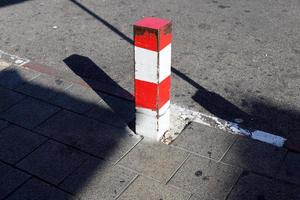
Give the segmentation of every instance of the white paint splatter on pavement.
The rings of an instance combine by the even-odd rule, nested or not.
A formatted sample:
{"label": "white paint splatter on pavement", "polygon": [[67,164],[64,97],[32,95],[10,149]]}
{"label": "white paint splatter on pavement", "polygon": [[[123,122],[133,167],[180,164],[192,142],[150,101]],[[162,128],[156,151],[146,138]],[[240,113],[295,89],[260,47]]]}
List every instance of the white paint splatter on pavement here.
{"label": "white paint splatter on pavement", "polygon": [[179,118],[183,118],[187,121],[191,122],[195,122],[208,126],[220,129],[224,131],[228,132],[232,134],[236,134],[249,137],[256,140],[273,145],[279,147],[283,147],[284,144],[286,140],[285,138],[269,133],[259,130],[248,130],[245,128],[243,128],[237,123],[227,121],[214,116],[212,116],[195,111],[193,111],[173,104],[172,103],[171,108],[172,113],[176,113],[176,114]]}

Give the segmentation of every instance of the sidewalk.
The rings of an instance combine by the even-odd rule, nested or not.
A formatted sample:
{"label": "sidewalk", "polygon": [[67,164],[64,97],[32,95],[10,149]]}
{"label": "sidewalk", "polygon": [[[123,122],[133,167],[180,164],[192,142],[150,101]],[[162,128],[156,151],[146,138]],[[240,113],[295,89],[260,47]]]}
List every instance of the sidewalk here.
{"label": "sidewalk", "polygon": [[88,58],[74,55],[64,60],[71,70],[62,72],[30,62],[21,66],[15,65],[5,58],[0,60],[0,199],[56,199],[111,199],[188,200],[205,199],[230,200],[300,200],[300,154],[289,152],[283,148],[279,148],[242,137],[226,133],[219,130],[192,122],[171,145],[153,144],[135,134],[128,126],[134,118],[134,105],[132,96],[118,85]]}

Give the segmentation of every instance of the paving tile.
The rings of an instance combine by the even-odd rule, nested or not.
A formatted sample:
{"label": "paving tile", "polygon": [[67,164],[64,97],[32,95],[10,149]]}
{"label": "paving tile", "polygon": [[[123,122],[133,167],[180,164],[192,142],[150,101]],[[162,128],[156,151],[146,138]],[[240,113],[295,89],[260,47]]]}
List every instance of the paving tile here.
{"label": "paving tile", "polygon": [[123,120],[125,120],[126,123],[130,122],[135,116],[135,106],[133,101],[124,100],[119,98],[108,95],[102,94],[100,92],[102,100],[104,101],[117,113],[118,113]]}
{"label": "paving tile", "polygon": [[49,141],[44,144],[28,156],[23,160],[16,165],[30,173],[35,175],[54,184],[58,184],[60,182],[68,175],[79,166],[87,159],[87,155],[78,151],[74,149],[58,143],[53,141]]}
{"label": "paving tile", "polygon": [[100,101],[101,99],[97,93],[92,90],[87,88],[80,85],[75,84],[71,86],[71,87],[64,91],[64,93],[59,95],[52,98],[51,97],[51,102],[62,107],[79,113],[83,113],[89,110],[94,105]]}
{"label": "paving tile", "polygon": [[118,166],[113,166],[109,163],[100,160],[94,159],[89,159],[77,170],[68,177],[59,187],[65,190],[70,192],[80,199],[85,199],[94,200],[103,199],[107,200],[114,199],[123,191],[130,182],[135,178],[136,174],[122,168]]}
{"label": "paving tile", "polygon": [[14,164],[25,156],[31,152],[43,142],[47,139],[46,138],[38,135],[36,134],[19,127],[12,125],[0,132],[0,159],[8,163],[13,164]]}
{"label": "paving tile", "polygon": [[89,110],[86,114],[87,116],[96,120],[119,127],[126,127],[127,125],[124,120],[122,120],[118,114],[108,105],[103,101],[101,101],[94,106],[93,106],[91,110]]}
{"label": "paving tile", "polygon": [[21,85],[26,82],[31,80],[39,75],[39,73],[32,70],[27,69],[19,67],[12,66],[5,69],[0,72],[0,85],[11,89],[15,88]]}
{"label": "paving tile", "polygon": [[[77,147],[78,148],[111,161],[115,161],[122,157],[125,153],[131,149],[141,138],[133,134],[133,132],[127,128],[118,128],[104,124],[99,122],[77,114],[67,111],[63,110],[37,128],[36,131],[43,134],[60,141]],[[62,127],[62,121],[64,124]]]}
{"label": "paving tile", "polygon": [[73,199],[75,200],[75,198],[68,194],[48,184],[37,179],[33,178],[26,183],[20,188],[6,199],[9,200],[58,200],[69,200]]}
{"label": "paving tile", "polygon": [[177,149],[161,143],[154,143],[143,139],[143,141],[141,142],[134,148],[120,161],[120,165],[125,166],[145,175],[160,181],[165,183],[171,175],[180,165],[184,161],[188,155],[188,153],[184,151]]}
{"label": "paving tile", "polygon": [[0,88],[0,97],[1,101],[0,102],[0,112],[1,112],[7,109],[11,106],[15,104],[19,101],[23,99],[25,96],[21,94],[16,93],[11,90],[3,88]]}
{"label": "paving tile", "polygon": [[26,181],[30,176],[20,171],[0,162],[0,199],[2,199],[15,189]]}
{"label": "paving tile", "polygon": [[169,183],[171,184],[189,191],[197,195],[202,199],[224,199],[229,192],[232,187],[237,180],[242,171],[240,168],[235,168],[231,166],[216,162],[212,160],[192,155],[178,171],[170,181]]}
{"label": "paving tile", "polygon": [[1,130],[7,127],[9,124],[7,121],[1,120],[0,121],[0,130]]}
{"label": "paving tile", "polygon": [[192,195],[189,200],[201,200],[201,198],[195,195]]}
{"label": "paving tile", "polygon": [[210,127],[205,126],[198,123],[193,123],[187,127],[180,135],[172,145],[177,146],[199,154],[205,156],[215,159],[220,159],[225,152],[235,140],[236,136],[229,134],[217,129]]}
{"label": "paving tile", "polygon": [[291,182],[300,185],[300,155],[299,153],[289,152],[281,168],[279,175],[280,178],[289,182]]}
{"label": "paving tile", "polygon": [[53,97],[65,90],[67,87],[71,86],[71,83],[67,82],[62,79],[54,77],[51,77],[47,75],[41,75],[21,86],[17,88],[17,90],[28,95],[45,100],[48,100]]}
{"label": "paving tile", "polygon": [[59,110],[59,108],[32,98],[28,97],[27,98],[23,100],[9,109],[5,112],[0,115],[9,121],[17,124],[26,128],[31,129],[33,128],[45,120]]}
{"label": "paving tile", "polygon": [[237,184],[233,189],[228,199],[229,200],[254,200],[252,199],[259,200],[300,200],[300,188],[293,185],[285,184],[281,182],[264,177],[252,174],[248,174],[240,178]]}
{"label": "paving tile", "polygon": [[275,172],[279,169],[280,164],[284,158],[286,150],[282,148],[278,148],[272,145],[271,145],[257,141],[243,137],[239,137],[227,153],[222,160],[223,162],[237,166],[260,173],[263,173],[268,175],[273,176]]}
{"label": "paving tile", "polygon": [[158,199],[169,200],[186,200],[188,199],[190,195],[188,192],[182,191],[174,187],[168,185],[162,184],[154,180],[146,178],[142,176],[139,176],[126,190],[118,199],[123,200],[141,200],[139,199],[148,200]]}

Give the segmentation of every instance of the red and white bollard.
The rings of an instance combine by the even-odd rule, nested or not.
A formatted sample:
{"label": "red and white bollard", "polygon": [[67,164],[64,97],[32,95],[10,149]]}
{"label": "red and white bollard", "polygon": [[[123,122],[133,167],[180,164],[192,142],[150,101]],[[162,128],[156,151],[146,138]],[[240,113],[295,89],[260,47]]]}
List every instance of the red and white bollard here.
{"label": "red and white bollard", "polygon": [[135,64],[135,96],[136,118],[136,133],[155,140],[160,140],[165,133],[170,129],[170,97],[171,75],[171,51],[172,29],[172,24],[170,20],[148,17],[140,20],[134,23],[134,42]]}

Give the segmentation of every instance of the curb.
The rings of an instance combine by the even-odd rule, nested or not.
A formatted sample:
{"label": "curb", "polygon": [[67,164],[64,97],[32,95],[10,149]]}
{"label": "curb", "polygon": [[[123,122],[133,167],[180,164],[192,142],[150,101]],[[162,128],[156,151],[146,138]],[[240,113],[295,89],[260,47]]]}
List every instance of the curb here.
{"label": "curb", "polygon": [[26,68],[31,70],[36,71],[42,74],[45,74],[51,76],[55,76],[63,79],[72,83],[80,85],[89,89],[94,89],[101,92],[117,97],[130,101],[134,101],[132,95],[128,92],[123,92],[125,91],[116,86],[102,82],[94,80],[89,80],[90,84],[88,84],[83,80],[80,78],[75,78],[71,76],[67,73],[66,72],[57,70],[31,61],[29,61],[29,62],[19,67],[21,67]]}
{"label": "curb", "polygon": [[[290,138],[290,139],[283,138],[274,134],[256,130],[249,130],[242,128],[236,123],[226,121],[213,116],[211,116],[201,113],[183,108],[173,104],[171,104],[171,109],[173,109],[176,114],[177,120],[181,121],[181,125],[175,129],[172,133],[168,135],[164,135],[164,139],[168,142],[163,143],[169,144],[176,139],[180,132],[188,123],[193,122],[201,123],[201,124],[212,127],[217,128],[232,134],[236,134],[248,137],[266,143],[279,147],[285,148],[289,151],[300,153],[300,140]],[[44,65],[33,62],[28,59],[19,57],[15,55],[9,54],[0,50],[0,59],[2,59],[11,65],[28,69],[39,72],[39,73],[57,77],[62,78],[72,83],[81,85],[89,89],[95,89],[106,94],[120,98],[129,101],[134,102],[134,97],[128,92],[124,92],[124,89],[121,90],[114,86],[106,84],[102,82],[94,81],[93,88],[80,78],[76,78],[72,77],[65,72],[50,68]],[[279,143],[277,142],[274,143],[266,141],[264,138],[275,138],[280,140]],[[261,137],[252,137],[255,131]],[[263,136],[267,135],[267,137]]]}

